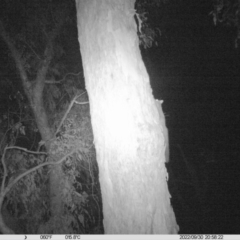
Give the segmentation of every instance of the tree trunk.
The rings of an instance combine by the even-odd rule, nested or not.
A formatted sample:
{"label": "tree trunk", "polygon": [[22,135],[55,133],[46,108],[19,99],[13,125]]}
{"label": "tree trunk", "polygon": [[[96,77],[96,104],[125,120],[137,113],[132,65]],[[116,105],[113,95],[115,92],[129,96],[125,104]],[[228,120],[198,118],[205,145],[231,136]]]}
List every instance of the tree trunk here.
{"label": "tree trunk", "polygon": [[155,101],[153,97],[148,75],[140,54],[136,25],[134,18],[134,0],[76,0],[79,41],[82,57],[86,85],[89,97],[91,118],[99,168],[99,177],[102,195],[105,233],[110,234],[134,234],[151,233],[160,234],[177,233],[178,229],[173,210],[170,203],[170,196],[167,184],[167,172],[165,166],[165,150],[163,130]]}
{"label": "tree trunk", "polygon": [[[50,126],[49,127],[48,119],[46,111],[44,107],[43,98],[43,93],[44,83],[46,76],[46,72],[44,75],[44,69],[40,70],[31,93],[31,104],[36,121],[42,140],[44,141],[47,152],[49,155],[49,161],[56,161],[60,159],[54,154],[51,148],[51,142],[54,136],[54,134]],[[46,226],[43,232],[39,232],[39,234],[44,233],[64,233],[60,230],[62,230],[64,226],[62,226],[61,218],[64,214],[64,211],[62,197],[62,193],[63,185],[62,187],[63,179],[63,172],[61,164],[53,165],[48,168],[51,168],[49,179],[50,209],[52,217],[49,222],[44,226]]]}

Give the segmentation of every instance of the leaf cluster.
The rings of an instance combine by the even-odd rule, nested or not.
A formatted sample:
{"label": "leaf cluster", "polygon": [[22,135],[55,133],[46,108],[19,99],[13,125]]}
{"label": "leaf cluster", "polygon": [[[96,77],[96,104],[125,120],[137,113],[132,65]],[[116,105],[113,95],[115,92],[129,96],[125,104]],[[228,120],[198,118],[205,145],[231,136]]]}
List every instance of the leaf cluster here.
{"label": "leaf cluster", "polygon": [[232,26],[236,29],[235,48],[238,48],[240,37],[240,2],[237,0],[214,0],[213,3],[213,7],[214,7],[213,11],[210,12],[209,15],[212,15],[213,19],[214,25],[218,25],[216,24],[221,23],[228,25],[228,26]]}

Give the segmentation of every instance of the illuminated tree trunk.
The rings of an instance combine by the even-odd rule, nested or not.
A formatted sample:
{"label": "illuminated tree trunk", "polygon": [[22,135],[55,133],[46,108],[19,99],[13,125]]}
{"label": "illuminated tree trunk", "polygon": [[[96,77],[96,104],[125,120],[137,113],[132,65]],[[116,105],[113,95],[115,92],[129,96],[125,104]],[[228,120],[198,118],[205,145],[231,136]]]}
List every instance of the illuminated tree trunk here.
{"label": "illuminated tree trunk", "polygon": [[165,166],[164,144],[163,133],[156,102],[153,97],[148,75],[140,54],[136,25],[134,19],[134,0],[76,0],[79,41],[87,90],[89,95],[91,117],[98,163],[99,167],[99,177],[102,195],[105,233],[124,234],[177,233],[178,229],[173,210],[170,203],[170,196],[167,184],[167,172]]}

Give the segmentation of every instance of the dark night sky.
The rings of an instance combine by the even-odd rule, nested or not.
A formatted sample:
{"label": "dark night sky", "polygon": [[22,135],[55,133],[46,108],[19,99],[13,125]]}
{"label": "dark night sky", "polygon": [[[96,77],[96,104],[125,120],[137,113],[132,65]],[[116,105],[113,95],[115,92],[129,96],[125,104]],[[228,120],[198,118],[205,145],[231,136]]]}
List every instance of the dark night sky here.
{"label": "dark night sky", "polygon": [[[222,229],[227,233],[231,233],[236,225],[240,226],[240,212],[239,207],[240,197],[238,193],[240,188],[240,179],[239,175],[240,165],[240,116],[239,112],[240,88],[240,66],[239,49],[234,48],[235,29],[221,25],[214,27],[212,17],[208,15],[212,9],[211,0],[170,0],[161,19],[161,25],[162,36],[159,41],[159,47],[154,47],[143,52],[144,57],[151,80],[154,96],[165,101],[163,107],[166,114],[166,119],[170,134],[172,157],[172,165],[175,161],[174,157],[178,158],[177,144],[181,145],[187,156],[191,157],[191,151],[195,151],[196,147],[205,150],[216,163],[212,177],[212,201],[215,217],[211,220],[217,222],[212,224],[213,231],[217,232]],[[6,56],[1,40],[0,42],[0,56]],[[1,62],[0,73],[4,71],[6,58]],[[2,106],[4,89],[0,89]],[[158,16],[154,16],[155,21],[159,21]],[[230,217],[235,224],[230,223]]]}

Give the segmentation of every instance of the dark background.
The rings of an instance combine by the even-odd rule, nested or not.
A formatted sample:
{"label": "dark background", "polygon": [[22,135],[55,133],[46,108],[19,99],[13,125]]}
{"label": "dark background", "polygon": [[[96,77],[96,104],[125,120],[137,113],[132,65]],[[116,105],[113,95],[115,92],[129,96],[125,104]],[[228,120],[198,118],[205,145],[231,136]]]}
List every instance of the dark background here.
{"label": "dark background", "polygon": [[[239,123],[240,117],[239,111],[240,95],[240,68],[239,49],[234,48],[234,42],[236,35],[236,29],[223,24],[214,26],[213,19],[209,14],[213,9],[212,1],[201,1],[181,0],[179,1],[170,1],[163,14],[163,32],[160,42],[159,47],[150,49],[146,55],[143,53],[150,77],[155,98],[164,100],[163,106],[166,116],[166,121],[169,129],[170,141],[170,171],[170,187],[173,205],[180,228],[180,233],[240,233],[240,192],[240,179],[239,175],[240,165],[240,127]],[[197,175],[199,171],[207,171],[208,179],[207,186],[203,187],[206,191],[201,197],[196,197],[198,190],[190,188],[187,182],[181,183],[183,175],[187,173],[183,158],[191,163]],[[179,192],[171,186],[171,175],[173,180],[177,184]],[[183,197],[185,201],[179,200],[179,194]],[[198,198],[204,201],[199,203]],[[189,203],[190,209],[186,210]],[[203,216],[198,212],[204,212]],[[180,176],[176,181],[178,173]],[[201,178],[201,172],[198,177]],[[181,203],[185,202],[182,207]]]}

